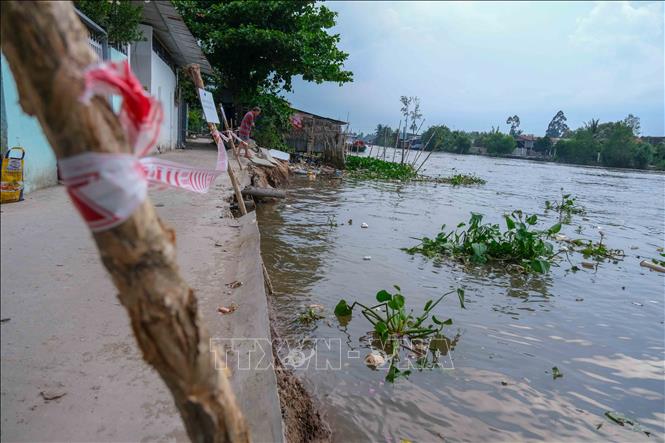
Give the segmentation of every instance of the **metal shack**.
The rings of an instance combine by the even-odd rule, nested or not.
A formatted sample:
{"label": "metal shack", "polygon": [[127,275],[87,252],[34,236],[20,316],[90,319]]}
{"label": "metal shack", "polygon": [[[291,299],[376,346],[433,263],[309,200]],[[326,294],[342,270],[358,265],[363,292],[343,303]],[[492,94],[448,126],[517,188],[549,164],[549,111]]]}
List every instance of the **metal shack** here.
{"label": "metal shack", "polygon": [[340,169],[344,168],[344,135],[342,127],[347,124],[346,122],[318,115],[293,108],[294,113],[291,117],[291,130],[285,139],[287,145],[296,151],[311,154],[317,153],[322,155],[323,162]]}

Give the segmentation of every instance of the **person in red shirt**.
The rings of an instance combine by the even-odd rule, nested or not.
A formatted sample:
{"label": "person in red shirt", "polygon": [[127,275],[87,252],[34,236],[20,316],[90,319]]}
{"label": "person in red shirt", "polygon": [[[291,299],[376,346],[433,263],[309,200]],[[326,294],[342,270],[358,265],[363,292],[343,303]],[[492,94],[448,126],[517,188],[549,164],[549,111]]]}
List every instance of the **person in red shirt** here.
{"label": "person in red shirt", "polygon": [[256,106],[249,111],[245,114],[242,120],[239,130],[239,137],[244,141],[243,145],[245,149],[245,158],[251,158],[249,151],[249,143],[251,131],[255,124],[255,119],[260,115],[261,111],[260,107]]}

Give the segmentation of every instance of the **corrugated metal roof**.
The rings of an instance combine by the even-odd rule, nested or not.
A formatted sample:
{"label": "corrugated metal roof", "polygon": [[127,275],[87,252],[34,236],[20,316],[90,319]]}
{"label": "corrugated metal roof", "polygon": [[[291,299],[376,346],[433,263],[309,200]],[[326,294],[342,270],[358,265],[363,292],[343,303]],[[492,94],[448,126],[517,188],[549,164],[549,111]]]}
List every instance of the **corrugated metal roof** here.
{"label": "corrugated metal roof", "polygon": [[305,111],[295,108],[290,108],[295,112],[307,115],[320,119],[329,121],[335,124],[344,125],[348,123],[346,122],[327,117],[322,116],[306,111]]}
{"label": "corrugated metal roof", "polygon": [[134,3],[142,5],[142,23],[152,26],[155,34],[159,40],[171,54],[175,63],[179,66],[184,66],[193,63],[199,64],[202,73],[212,74],[212,68],[202,51],[195,38],[185,24],[181,16],[170,1],[137,1]]}

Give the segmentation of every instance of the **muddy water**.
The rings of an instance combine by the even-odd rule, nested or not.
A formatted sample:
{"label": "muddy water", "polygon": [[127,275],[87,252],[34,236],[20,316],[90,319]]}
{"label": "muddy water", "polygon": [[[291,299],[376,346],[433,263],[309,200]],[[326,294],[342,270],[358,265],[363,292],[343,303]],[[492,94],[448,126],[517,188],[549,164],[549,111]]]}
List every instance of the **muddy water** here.
{"label": "muddy water", "polygon": [[[639,267],[641,257],[656,257],[664,242],[664,174],[555,165],[528,161],[434,154],[428,164],[426,174],[474,173],[488,180],[485,186],[465,187],[419,183],[410,184],[332,180],[294,180],[287,201],[259,208],[263,253],[277,293],[274,299],[280,333],[293,343],[322,338],[341,339],[341,346],[317,347],[316,359],[340,360],[340,370],[317,370],[313,361],[297,370],[322,404],[336,441],[504,441],[529,440],[662,441],[665,433],[664,392],[664,275]],[[433,236],[443,223],[452,226],[467,220],[471,211],[483,213],[488,221],[501,222],[501,214],[517,209],[540,215],[540,226],[555,224],[557,215],[544,212],[544,200],[557,198],[561,187],[577,196],[588,215],[575,217],[561,231],[571,237],[598,238],[597,226],[602,226],[608,246],[625,250],[626,258],[618,263],[606,263],[574,273],[567,262],[544,276],[518,276],[497,268],[465,267],[451,260],[438,263],[404,253],[399,249],[418,243],[410,237]],[[393,284],[400,285],[410,307],[418,307],[453,287],[466,288],[466,310],[460,308],[455,296],[446,298],[436,309],[438,317],[453,318],[454,324],[443,329],[453,349],[443,356],[445,369],[417,371],[391,385],[384,380],[386,372],[369,370],[361,360],[369,351],[367,336],[371,325],[359,314],[347,326],[341,326],[331,312],[340,298],[371,303],[378,289],[390,289]],[[652,436],[623,428],[604,417],[605,411],[617,411],[638,421]],[[306,326],[296,321],[305,306],[323,304],[328,317]],[[564,376],[554,380],[550,371],[556,365]],[[582,258],[573,255],[572,260],[578,265]]]}

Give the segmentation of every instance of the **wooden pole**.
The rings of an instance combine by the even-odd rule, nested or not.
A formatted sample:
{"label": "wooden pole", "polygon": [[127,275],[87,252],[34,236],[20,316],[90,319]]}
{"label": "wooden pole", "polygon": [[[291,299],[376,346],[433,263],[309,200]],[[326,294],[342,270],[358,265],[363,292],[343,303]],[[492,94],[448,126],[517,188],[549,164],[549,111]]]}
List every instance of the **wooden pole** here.
{"label": "wooden pole", "polygon": [[395,144],[392,161],[393,163],[395,160],[395,156],[400,137],[399,136],[399,132],[401,128],[401,120],[400,120],[398,125],[398,129],[396,135],[396,139]]}
{"label": "wooden pole", "polygon": [[[409,155],[410,157],[410,151],[411,144],[410,140],[408,146],[407,150],[406,157],[405,161],[408,163]],[[420,124],[416,132],[416,137],[420,130],[425,120],[426,119],[423,119]]]}
{"label": "wooden pole", "polygon": [[222,115],[226,131],[229,136],[229,140],[233,151],[236,157],[238,165],[241,171],[243,169],[242,165],[240,161],[240,156],[239,147],[236,147],[233,137],[230,133],[232,132],[229,126],[225,113],[223,106],[220,102],[219,106],[221,111],[222,111]]}
{"label": "wooden pole", "polygon": [[[249,432],[224,372],[215,369],[213,358],[224,354],[211,344],[199,314],[195,294],[181,276],[176,262],[175,233],[158,218],[150,201],[147,197],[126,221],[109,230],[93,233],[102,261],[118,291],[118,297],[128,313],[133,331],[144,358],[159,374],[172,394],[192,442],[249,442]],[[104,97],[94,97],[88,105],[79,101],[84,88],[83,70],[98,60],[87,43],[88,35],[69,2],[2,1],[0,5],[0,29],[2,50],[7,59],[17,85],[21,106],[25,113],[37,117],[57,158],[62,159],[87,152],[132,154],[118,119]]]}
{"label": "wooden pole", "polygon": [[[227,162],[227,170],[234,192],[237,201],[243,215],[247,213],[246,209],[239,185],[232,168],[230,162]],[[195,64],[191,64],[186,67],[188,72],[192,78],[194,84],[197,88],[204,89],[204,85],[199,65]],[[215,124],[208,122],[208,127],[212,136],[217,129]],[[236,154],[236,158],[241,171],[242,167],[240,163],[240,159],[238,154]],[[231,136],[231,143],[235,154],[235,147]],[[224,116],[224,120],[226,123],[226,119]],[[226,124],[226,125],[228,129],[228,124]]]}
{"label": "wooden pole", "polygon": [[417,174],[424,164],[427,162],[433,151],[434,145],[430,150],[426,158],[425,159],[416,170],[416,174]]}
{"label": "wooden pole", "polygon": [[423,152],[426,151],[427,147],[431,141],[433,137],[438,131],[438,129],[434,131],[433,132],[427,142],[415,157],[413,163],[412,161],[412,166],[416,166],[415,165]]}

